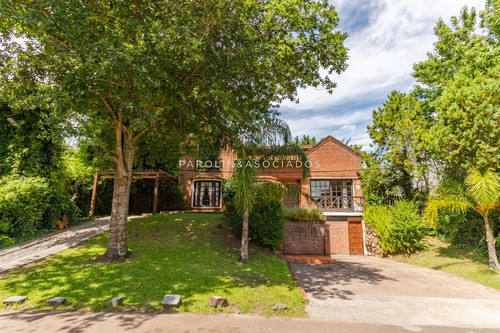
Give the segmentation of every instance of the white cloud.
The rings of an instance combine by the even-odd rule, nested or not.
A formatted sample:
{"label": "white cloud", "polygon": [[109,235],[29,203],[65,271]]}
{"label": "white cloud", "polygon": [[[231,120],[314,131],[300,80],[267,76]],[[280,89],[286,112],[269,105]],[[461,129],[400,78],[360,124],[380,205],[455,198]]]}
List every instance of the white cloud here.
{"label": "white cloud", "polygon": [[[448,23],[450,17],[458,15],[464,6],[475,7],[478,11],[484,9],[484,0],[463,0],[459,1],[443,0],[390,0],[370,1],[336,0],[332,2],[336,7],[340,17],[340,29],[349,33],[346,44],[349,48],[349,68],[334,80],[339,84],[332,96],[323,90],[317,90],[311,87],[299,91],[298,96],[301,103],[297,104],[286,101],[282,105],[282,118],[288,122],[294,135],[308,134],[320,137],[329,134],[337,136],[333,131],[339,131],[342,126],[357,124],[355,128],[343,127],[342,132],[352,130],[350,137],[355,137],[367,144],[366,125],[370,122],[372,110],[380,107],[391,90],[408,91],[415,82],[411,76],[413,64],[426,59],[426,53],[433,50],[433,44],[436,40],[433,29],[436,22],[441,17]],[[342,112],[343,109],[352,111]]]}

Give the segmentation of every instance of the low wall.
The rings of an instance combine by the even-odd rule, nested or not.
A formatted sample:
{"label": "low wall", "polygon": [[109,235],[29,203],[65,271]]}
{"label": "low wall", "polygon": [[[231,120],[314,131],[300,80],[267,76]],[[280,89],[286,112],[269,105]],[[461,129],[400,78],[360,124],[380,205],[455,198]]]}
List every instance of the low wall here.
{"label": "low wall", "polygon": [[325,232],[328,232],[325,227],[325,222],[287,222],[284,227],[283,242],[283,254],[315,254],[322,255],[326,254],[325,249]]}
{"label": "low wall", "polygon": [[328,230],[328,237],[327,241],[328,243],[327,250],[330,251],[326,253],[329,255],[349,255],[349,238],[348,221],[327,221],[325,224]]}

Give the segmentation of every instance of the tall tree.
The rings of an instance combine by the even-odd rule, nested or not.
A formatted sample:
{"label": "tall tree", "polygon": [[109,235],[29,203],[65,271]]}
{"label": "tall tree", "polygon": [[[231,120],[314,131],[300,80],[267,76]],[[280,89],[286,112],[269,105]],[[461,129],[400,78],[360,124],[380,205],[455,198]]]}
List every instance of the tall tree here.
{"label": "tall tree", "polygon": [[438,38],[433,51],[428,54],[428,59],[414,65],[413,75],[420,84],[415,90],[432,116],[433,125],[428,132],[428,144],[435,157],[441,160],[451,168],[465,170],[472,168],[492,167],[496,171],[500,170],[500,151],[498,144],[500,137],[500,91],[499,86],[500,64],[500,48],[498,42],[498,19],[500,6],[498,0],[487,2],[486,10],[481,14],[483,19],[481,24],[486,30],[486,34],[477,32],[477,15],[475,10],[464,8],[458,17],[452,17],[450,26],[446,25],[443,20],[439,20],[435,28],[435,33]]}
{"label": "tall tree", "polygon": [[500,269],[495,246],[495,238],[490,224],[489,217],[490,213],[499,207],[500,203],[500,176],[489,170],[482,171],[478,170],[472,170],[465,179],[466,189],[464,193],[447,193],[446,189],[434,197],[430,199],[425,210],[425,217],[432,224],[436,220],[439,211],[444,210],[459,213],[464,213],[469,210],[474,210],[482,216],[484,220],[489,257],[489,267],[493,269]]}
{"label": "tall tree", "polygon": [[101,131],[114,133],[113,155],[115,178],[108,247],[104,259],[119,260],[127,255],[126,227],[132,168],[137,145],[152,128],[159,128],[172,136],[183,137],[190,132],[200,134],[215,128],[230,135],[240,130],[250,132],[257,130],[254,122],[277,115],[270,108],[286,98],[294,99],[297,87],[324,86],[330,93],[336,84],[322,71],[339,73],[346,69],[347,50],[343,45],[346,35],[336,30],[338,19],[335,9],[325,0],[277,0],[263,1],[229,0],[197,1],[139,0],[115,1],[5,0],[0,3],[0,27],[2,34],[0,49],[0,67],[3,93],[14,107],[25,105],[52,106],[64,112],[72,112]]}
{"label": "tall tree", "polygon": [[378,160],[383,161],[383,166],[393,174],[391,186],[396,186],[401,189],[406,198],[412,199],[419,192],[427,192],[428,186],[428,172],[431,161],[429,154],[426,148],[426,134],[431,125],[430,117],[417,98],[412,95],[393,91],[388,97],[382,108],[373,111],[373,124],[368,126],[369,135],[376,146],[374,159],[372,161]]}

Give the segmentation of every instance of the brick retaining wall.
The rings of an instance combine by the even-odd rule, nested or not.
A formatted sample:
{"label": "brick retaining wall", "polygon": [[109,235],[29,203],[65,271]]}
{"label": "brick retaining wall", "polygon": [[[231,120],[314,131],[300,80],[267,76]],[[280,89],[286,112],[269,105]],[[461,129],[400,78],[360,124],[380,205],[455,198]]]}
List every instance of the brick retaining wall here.
{"label": "brick retaining wall", "polygon": [[285,224],[283,238],[283,254],[309,254],[324,255],[349,254],[349,230],[347,221],[328,221],[326,222],[289,222]]}
{"label": "brick retaining wall", "polygon": [[285,224],[283,239],[283,252],[286,254],[318,254],[322,255],[325,254],[325,222],[289,222]]}

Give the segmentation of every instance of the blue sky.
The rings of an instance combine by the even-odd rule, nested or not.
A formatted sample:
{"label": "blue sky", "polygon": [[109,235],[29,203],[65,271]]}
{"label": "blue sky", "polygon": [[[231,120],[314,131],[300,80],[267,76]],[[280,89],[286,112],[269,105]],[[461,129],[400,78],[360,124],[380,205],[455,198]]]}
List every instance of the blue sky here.
{"label": "blue sky", "polygon": [[340,18],[339,30],[350,34],[345,43],[349,50],[349,68],[334,80],[338,85],[332,94],[311,87],[299,91],[298,96],[301,103],[297,104],[287,101],[283,102],[280,108],[281,116],[290,126],[293,136],[306,134],[319,139],[331,134],[338,139],[351,139],[351,143],[363,145],[363,150],[369,150],[370,140],[365,127],[371,123],[372,111],[382,106],[388,94],[393,90],[408,92],[415,83],[411,75],[413,64],[426,59],[426,53],[433,50],[433,44],[436,40],[433,29],[437,20],[441,17],[448,23],[451,16],[457,16],[464,6],[475,7],[477,11],[483,10],[485,0],[335,0],[331,1],[336,8]]}

